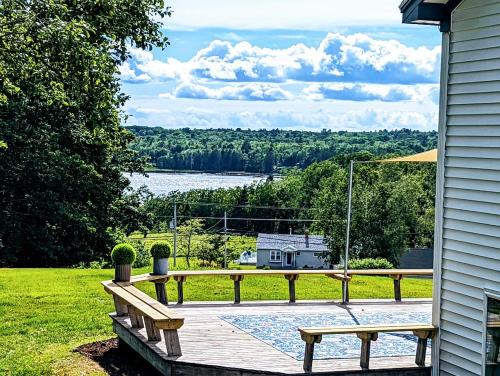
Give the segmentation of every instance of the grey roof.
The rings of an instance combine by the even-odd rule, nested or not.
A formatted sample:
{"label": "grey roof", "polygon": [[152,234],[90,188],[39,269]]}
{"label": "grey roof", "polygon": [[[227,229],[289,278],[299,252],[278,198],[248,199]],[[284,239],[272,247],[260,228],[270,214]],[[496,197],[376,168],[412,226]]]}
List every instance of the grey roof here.
{"label": "grey roof", "polygon": [[324,237],[319,235],[309,235],[309,247],[306,246],[306,239],[305,235],[272,234],[259,233],[257,239],[257,250],[282,250],[288,246],[292,246],[298,250],[296,251],[312,251],[316,252],[329,251],[324,241]]}

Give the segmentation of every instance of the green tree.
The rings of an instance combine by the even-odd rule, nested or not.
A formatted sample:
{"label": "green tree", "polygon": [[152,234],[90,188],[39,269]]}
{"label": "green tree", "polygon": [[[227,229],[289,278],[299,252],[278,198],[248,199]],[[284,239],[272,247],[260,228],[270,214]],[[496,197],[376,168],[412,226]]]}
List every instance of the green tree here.
{"label": "green tree", "polygon": [[[214,264],[222,268],[224,264],[225,236],[221,234],[214,234],[212,235],[207,235],[202,243],[199,248],[197,254],[198,258],[203,261],[206,265],[210,265]],[[239,257],[239,250],[238,245],[229,241],[229,238],[227,242],[227,246],[226,255],[228,264],[233,261]]]}
{"label": "green tree", "polygon": [[143,171],[144,161],[126,147],[134,137],[120,125],[124,118],[119,110],[127,98],[120,91],[118,68],[129,56],[128,45],[150,50],[154,46],[165,47],[169,41],[160,32],[162,18],[170,14],[169,8],[165,8],[162,0],[47,1],[37,0],[8,0],[0,2],[0,139],[9,146],[0,154],[0,238],[3,245],[0,263],[10,265],[64,265],[98,259],[108,253],[112,240],[110,229],[118,227],[135,215],[138,199],[128,197],[128,180],[122,175],[123,171]]}
{"label": "green tree", "polygon": [[[350,256],[360,258],[385,258],[397,265],[400,256],[409,246],[428,246],[432,245],[434,185],[427,186],[428,179],[435,174],[425,166],[406,169],[406,167],[393,164],[384,165],[358,164],[355,169],[353,191],[350,240]],[[347,209],[347,169],[337,168],[337,172],[322,182],[322,188],[313,201],[318,222],[317,226],[325,235],[331,250],[329,261],[337,264],[344,253]]]}
{"label": "green tree", "polygon": [[314,163],[343,156],[351,156],[356,153],[366,152],[375,155],[401,155],[415,153],[436,147],[437,133],[402,130],[370,132],[314,132],[279,130],[205,129],[170,129],[135,126],[128,128],[138,137],[131,144],[132,149],[150,157],[153,164],[160,168],[179,169],[191,169],[209,171],[227,171],[270,172],[276,169],[305,168]]}
{"label": "green tree", "polygon": [[197,249],[199,246],[199,242],[195,243],[194,240],[194,236],[201,234],[203,230],[204,226],[203,220],[197,219],[190,219],[181,224],[177,229],[179,236],[179,241],[181,248],[184,252],[184,257],[185,257],[188,268],[190,267],[190,260],[192,255],[197,253]]}
{"label": "green tree", "polygon": [[223,256],[224,237],[218,233],[214,235],[206,235],[200,246],[197,251],[197,256],[206,266],[210,266],[215,263],[220,265],[221,255]]}

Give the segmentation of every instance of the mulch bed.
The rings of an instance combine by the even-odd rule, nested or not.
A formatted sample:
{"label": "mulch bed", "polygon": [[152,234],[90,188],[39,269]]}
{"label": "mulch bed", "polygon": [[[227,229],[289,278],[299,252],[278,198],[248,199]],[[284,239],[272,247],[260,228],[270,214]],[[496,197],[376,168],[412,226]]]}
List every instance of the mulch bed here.
{"label": "mulch bed", "polygon": [[99,364],[110,376],[160,376],[162,375],[145,361],[145,360],[123,343],[119,347],[119,342],[117,338],[86,344],[79,347],[74,350]]}

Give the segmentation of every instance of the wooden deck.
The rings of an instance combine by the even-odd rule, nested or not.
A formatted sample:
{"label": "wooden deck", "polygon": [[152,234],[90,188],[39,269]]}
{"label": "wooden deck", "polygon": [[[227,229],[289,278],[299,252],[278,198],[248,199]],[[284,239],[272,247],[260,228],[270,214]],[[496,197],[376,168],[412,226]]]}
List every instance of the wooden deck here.
{"label": "wooden deck", "polygon": [[[185,317],[185,325],[178,331],[182,348],[182,356],[169,358],[165,352],[165,342],[147,342],[146,334],[144,329],[131,328],[129,318],[112,315],[115,331],[121,339],[132,347],[165,375],[229,375],[234,376],[259,374],[272,375],[293,375],[304,374],[302,361],[295,359],[219,318],[222,315],[291,314],[303,314],[340,313],[345,314],[346,310],[353,314],[364,312],[427,313],[431,312],[431,302],[427,300],[413,300],[402,303],[372,300],[368,302],[354,301],[348,307],[325,301],[310,301],[293,304],[282,302],[255,302],[236,305],[229,303],[186,303],[182,305],[170,305],[177,313]],[[370,365],[373,374],[384,375],[430,375],[430,367],[420,368],[415,365],[415,356],[372,358]],[[314,360],[313,373],[354,375],[361,374],[358,357],[350,359]],[[430,357],[428,353],[426,365],[430,365]]]}

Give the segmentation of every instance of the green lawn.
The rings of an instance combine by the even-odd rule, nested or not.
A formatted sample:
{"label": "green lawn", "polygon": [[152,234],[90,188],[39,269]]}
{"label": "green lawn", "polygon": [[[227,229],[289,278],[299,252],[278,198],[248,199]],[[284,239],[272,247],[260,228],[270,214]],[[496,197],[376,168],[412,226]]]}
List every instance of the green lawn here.
{"label": "green lawn", "polygon": [[[113,277],[113,270],[45,269],[0,269],[0,374],[25,375],[103,375],[102,370],[82,356],[71,351],[80,345],[113,336],[108,313],[114,311],[111,297],[104,292],[99,282]],[[185,300],[232,300],[233,286],[230,278],[218,277],[194,277],[185,282]],[[261,276],[257,277],[246,277],[242,283],[241,300],[274,299],[288,299],[288,282],[281,276]],[[323,276],[301,276],[296,286],[298,299],[341,299],[341,283]],[[351,298],[393,298],[392,279],[384,277],[360,277],[354,277],[350,285]],[[432,281],[428,279],[403,279],[402,284],[403,297],[431,297]],[[168,287],[169,300],[176,301],[176,287],[174,282],[169,282]],[[144,283],[138,286],[153,295],[153,284]],[[136,274],[148,272],[148,268],[135,270]]]}

